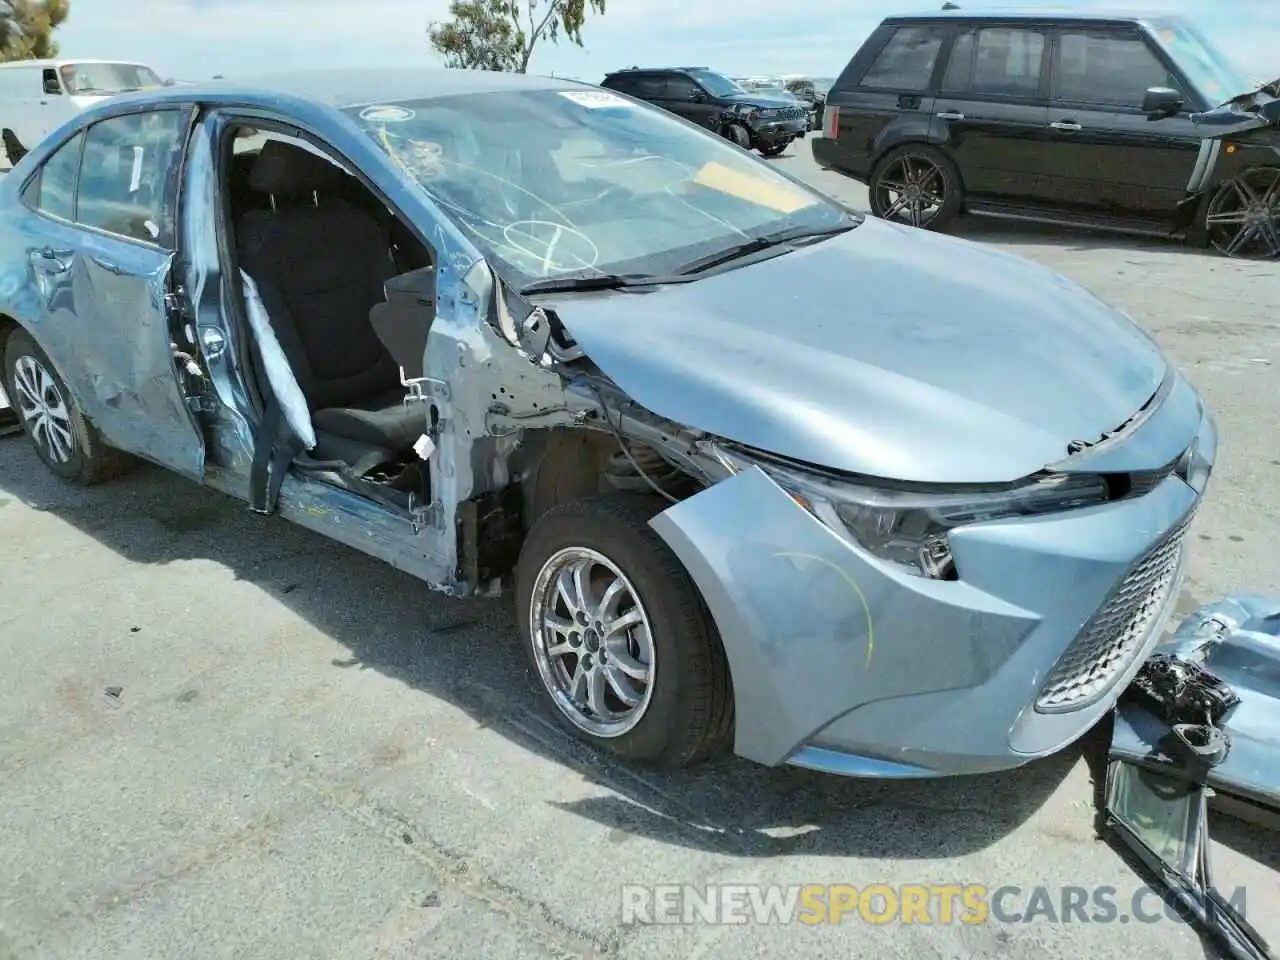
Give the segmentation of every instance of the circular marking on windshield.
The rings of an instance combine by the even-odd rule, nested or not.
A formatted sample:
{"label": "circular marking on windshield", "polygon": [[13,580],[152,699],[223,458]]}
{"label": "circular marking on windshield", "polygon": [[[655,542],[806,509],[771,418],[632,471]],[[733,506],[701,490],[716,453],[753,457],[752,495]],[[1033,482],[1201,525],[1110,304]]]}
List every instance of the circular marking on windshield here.
{"label": "circular marking on windshield", "polygon": [[403,107],[392,105],[375,105],[364,108],[359,115],[360,119],[368,122],[383,123],[390,123],[403,122],[411,119],[415,116],[414,111]]}

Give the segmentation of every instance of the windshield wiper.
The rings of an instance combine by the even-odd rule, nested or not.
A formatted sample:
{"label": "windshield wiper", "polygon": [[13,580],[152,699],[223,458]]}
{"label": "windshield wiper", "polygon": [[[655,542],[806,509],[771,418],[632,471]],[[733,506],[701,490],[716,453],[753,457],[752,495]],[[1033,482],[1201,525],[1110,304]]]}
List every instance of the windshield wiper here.
{"label": "windshield wiper", "polygon": [[521,295],[553,292],[610,290],[634,287],[644,287],[670,282],[679,282],[679,278],[667,278],[642,274],[623,275],[619,274],[598,274],[587,276],[572,276],[554,277],[536,280],[519,289]]}
{"label": "windshield wiper", "polygon": [[797,240],[824,238],[847,232],[857,226],[860,220],[851,220],[838,225],[819,228],[807,227],[796,227],[756,237],[715,253],[688,262],[675,272],[680,276],[695,274],[774,247],[785,245]]}

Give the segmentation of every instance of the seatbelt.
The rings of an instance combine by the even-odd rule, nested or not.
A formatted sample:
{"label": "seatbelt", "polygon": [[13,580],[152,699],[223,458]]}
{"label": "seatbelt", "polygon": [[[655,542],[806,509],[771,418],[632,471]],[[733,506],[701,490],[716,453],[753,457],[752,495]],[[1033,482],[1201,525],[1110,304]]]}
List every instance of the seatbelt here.
{"label": "seatbelt", "polygon": [[250,508],[253,512],[265,515],[274,512],[283,480],[293,460],[304,448],[304,444],[292,430],[273,394],[267,406],[256,440],[250,476]]}

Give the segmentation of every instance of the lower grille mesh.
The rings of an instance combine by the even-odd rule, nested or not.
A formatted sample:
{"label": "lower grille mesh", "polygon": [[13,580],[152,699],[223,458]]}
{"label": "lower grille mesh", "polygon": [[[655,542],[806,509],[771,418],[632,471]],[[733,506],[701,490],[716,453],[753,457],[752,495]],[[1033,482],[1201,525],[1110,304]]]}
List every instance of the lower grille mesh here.
{"label": "lower grille mesh", "polygon": [[1083,708],[1102,697],[1139,652],[1169,604],[1175,601],[1174,591],[1183,557],[1186,532],[1193,518],[1189,515],[1135,564],[1106,603],[1085,626],[1047,677],[1036,702],[1038,712],[1055,713]]}

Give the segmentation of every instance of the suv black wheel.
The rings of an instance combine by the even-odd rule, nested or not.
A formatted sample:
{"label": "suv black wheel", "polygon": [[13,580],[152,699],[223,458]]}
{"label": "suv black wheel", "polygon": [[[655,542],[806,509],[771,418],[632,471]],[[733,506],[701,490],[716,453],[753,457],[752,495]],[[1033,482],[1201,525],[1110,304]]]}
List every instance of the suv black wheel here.
{"label": "suv black wheel", "polygon": [[773,158],[779,156],[791,145],[789,141],[767,147],[760,147],[760,153],[767,158]]}
{"label": "suv black wheel", "polygon": [[725,138],[730,140],[743,149],[750,149],[751,143],[751,139],[750,134],[746,127],[737,123],[730,123],[724,129],[723,134]]}
{"label": "suv black wheel", "polygon": [[1256,167],[1244,171],[1234,178],[1223,183],[1212,193],[1205,209],[1204,230],[1209,242],[1218,252],[1230,257],[1249,259],[1268,259],[1280,257],[1280,167]]}
{"label": "suv black wheel", "polygon": [[959,176],[953,164],[940,150],[924,144],[910,144],[890,151],[879,160],[872,173],[869,189],[871,210],[878,217],[932,230],[937,230],[956,217],[962,206],[962,189]]}
{"label": "suv black wheel", "polygon": [[5,391],[38,455],[50,471],[63,480],[80,485],[92,485],[117,475],[129,466],[129,457],[105,445],[94,427],[84,417],[67,387],[46,354],[24,330],[16,330],[8,336],[4,360]]}
{"label": "suv black wheel", "polygon": [[667,504],[651,496],[626,493],[585,498],[553,508],[535,522],[523,546],[516,570],[517,619],[523,644],[558,720],[573,734],[603,750],[632,761],[668,768],[687,766],[719,750],[732,731],[733,705],[727,664],[717,632],[698,591],[678,559],[647,522]]}

